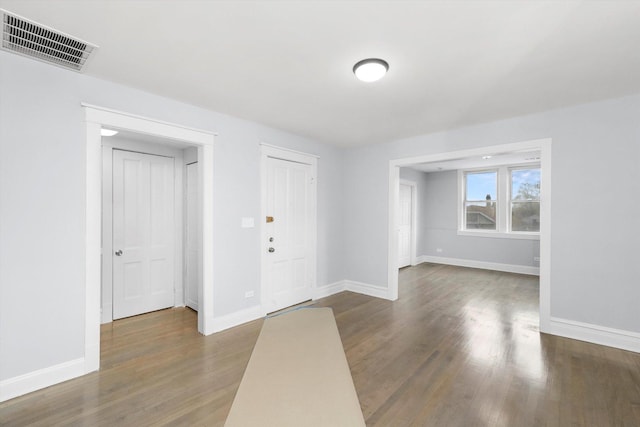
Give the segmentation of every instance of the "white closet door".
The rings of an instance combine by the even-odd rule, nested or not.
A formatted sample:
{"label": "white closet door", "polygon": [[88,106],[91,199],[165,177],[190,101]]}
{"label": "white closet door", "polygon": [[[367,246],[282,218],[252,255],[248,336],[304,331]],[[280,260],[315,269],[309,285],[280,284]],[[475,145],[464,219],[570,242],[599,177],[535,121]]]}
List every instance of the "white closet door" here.
{"label": "white closet door", "polygon": [[174,300],[174,158],[117,150],[113,150],[113,318],[116,319],[135,315],[173,306]]}

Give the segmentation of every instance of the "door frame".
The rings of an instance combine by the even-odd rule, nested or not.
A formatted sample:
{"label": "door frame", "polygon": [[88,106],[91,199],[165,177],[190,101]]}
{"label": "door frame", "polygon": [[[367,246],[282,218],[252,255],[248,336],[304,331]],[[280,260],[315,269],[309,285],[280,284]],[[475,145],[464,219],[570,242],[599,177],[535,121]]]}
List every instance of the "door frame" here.
{"label": "door frame", "polygon": [[[189,188],[188,181],[189,166],[194,165],[199,169],[198,164],[198,159],[191,161],[187,161],[186,156],[183,159],[183,187],[182,185],[183,199],[182,201],[183,205],[182,213],[183,217],[182,240],[183,251],[182,264],[185,273],[182,277],[182,300],[185,306],[197,311],[198,311],[198,303],[196,300],[195,308],[187,304],[188,296],[188,276],[187,272],[189,255],[188,237],[188,228],[190,221],[188,207]],[[199,236],[196,243],[201,243],[201,238],[200,224],[196,224],[197,228],[195,233]],[[197,277],[196,285],[199,289],[202,282],[201,277]],[[200,263],[203,262],[199,252],[198,257]]]}
{"label": "door frame", "polygon": [[[417,184],[416,182],[404,179],[399,179],[399,185],[405,185],[410,187],[411,195],[411,217],[410,244],[410,265],[414,267],[417,263],[416,251],[417,237]],[[399,208],[399,201],[398,203],[398,210]]]}
{"label": "door frame", "polygon": [[550,307],[551,302],[551,158],[552,138],[541,139],[456,151],[444,152],[391,160],[389,161],[388,224],[388,300],[398,300],[398,252],[397,233],[398,221],[397,208],[399,201],[399,168],[419,163],[437,162],[475,156],[480,157],[498,152],[519,151],[530,149],[540,150],[541,154],[540,164],[541,172],[540,229],[540,259],[539,324],[540,332],[550,333],[551,321]]}
{"label": "door frame", "polygon": [[102,169],[102,139],[100,131],[103,126],[111,128],[120,129],[173,140],[180,146],[195,146],[198,150],[198,158],[202,163],[199,171],[201,224],[202,228],[202,286],[199,292],[201,308],[198,313],[198,331],[204,335],[213,333],[213,163],[213,144],[215,134],[205,131],[117,111],[85,103],[81,103],[84,110],[86,129],[86,196],[85,251],[85,373],[99,370],[100,360],[100,303],[101,281]]}
{"label": "door frame", "polygon": [[313,183],[310,190],[310,194],[312,207],[312,214],[310,219],[311,235],[311,251],[310,258],[311,281],[310,298],[313,298],[317,287],[317,165],[319,156],[279,147],[264,143],[260,143],[261,157],[261,215],[259,219],[261,239],[260,243],[261,263],[260,297],[261,311],[263,315],[267,315],[267,287],[268,259],[267,255],[268,239],[266,227],[267,203],[267,159],[272,158],[310,165]]}

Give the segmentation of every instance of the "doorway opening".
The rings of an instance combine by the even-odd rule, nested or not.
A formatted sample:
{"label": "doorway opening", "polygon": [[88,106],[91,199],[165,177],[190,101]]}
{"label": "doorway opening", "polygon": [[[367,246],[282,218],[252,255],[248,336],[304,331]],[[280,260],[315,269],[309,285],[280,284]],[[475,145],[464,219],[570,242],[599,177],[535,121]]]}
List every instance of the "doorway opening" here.
{"label": "doorway opening", "polygon": [[214,134],[204,131],[94,106],[82,103],[85,113],[86,131],[86,243],[85,272],[86,276],[85,313],[85,373],[98,370],[100,364],[101,276],[102,241],[101,237],[102,215],[102,142],[101,129],[104,128],[143,135],[147,137],[171,141],[177,147],[185,148],[194,147],[197,151],[198,167],[198,221],[201,231],[200,253],[203,259],[198,268],[202,283],[198,291],[198,331],[202,334],[207,335],[213,332],[213,206],[213,148]]}
{"label": "doorway opening", "polygon": [[117,135],[102,137],[103,178],[102,205],[102,271],[101,320],[103,324],[119,319],[171,307],[188,306],[197,311],[199,276],[197,272],[200,256],[197,208],[197,148],[180,146],[171,140],[120,130]]}
{"label": "doorway opening", "polygon": [[456,161],[463,159],[488,157],[500,153],[511,153],[527,151],[535,151],[539,153],[540,177],[540,192],[539,273],[540,281],[539,302],[540,332],[548,332],[550,324],[550,220],[551,166],[551,139],[537,140],[450,152],[399,159],[390,161],[389,178],[389,185],[388,270],[389,299],[394,300],[398,299],[398,251],[399,245],[398,241],[399,211],[400,169],[421,164]]}

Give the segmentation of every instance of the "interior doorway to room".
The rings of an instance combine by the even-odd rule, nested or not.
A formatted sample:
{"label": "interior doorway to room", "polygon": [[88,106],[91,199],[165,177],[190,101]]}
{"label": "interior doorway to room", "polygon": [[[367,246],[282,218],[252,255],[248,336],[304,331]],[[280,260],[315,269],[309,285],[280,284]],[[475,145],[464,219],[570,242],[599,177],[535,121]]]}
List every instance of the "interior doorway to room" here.
{"label": "interior doorway to room", "polygon": [[[399,207],[402,189],[400,177],[400,168],[435,167],[434,171],[448,168],[453,170],[454,181],[462,169],[476,169],[480,170],[484,167],[477,161],[486,161],[493,157],[504,157],[505,164],[511,164],[510,155],[517,157],[525,153],[534,154],[525,156],[538,164],[540,176],[539,189],[541,195],[539,199],[539,236],[509,235],[502,236],[505,242],[510,239],[539,239],[539,255],[535,257],[539,263],[539,267],[524,266],[523,274],[539,274],[540,287],[539,300],[540,331],[546,332],[550,323],[550,234],[550,158],[551,140],[545,139],[483,148],[421,156],[391,161],[389,180],[390,189],[389,206]],[[398,270],[401,265],[399,255],[401,246],[399,228],[403,220],[401,209],[389,209],[389,293],[391,299],[398,299]],[[433,246],[433,251],[439,256],[427,255],[418,252],[416,259],[421,262],[440,259],[454,265],[468,266],[509,271],[509,265],[480,261],[473,265],[466,265],[453,258],[448,258],[441,247]],[[446,195],[451,198],[453,211],[447,214],[456,218],[458,226],[467,217],[462,214],[459,208],[463,195],[460,191],[460,186],[456,184]],[[514,186],[503,185],[503,210],[501,221],[509,227],[512,219],[504,202],[511,199],[507,196]],[[450,230],[454,239],[465,234],[464,227],[454,226]],[[483,198],[483,209],[488,204],[495,205],[495,200],[490,201]],[[430,200],[443,200],[439,195],[432,195]],[[418,245],[424,248],[434,242],[424,242]],[[485,233],[484,238],[496,238],[490,233]],[[433,232],[443,234],[442,226]],[[468,251],[470,241],[463,248]],[[534,253],[530,259],[534,260]]]}
{"label": "interior doorway to room", "polygon": [[197,189],[197,169],[185,165],[187,159],[197,165],[197,150],[192,147],[184,148],[169,140],[121,130],[116,136],[103,137],[102,148],[103,167],[102,286],[101,299],[102,323],[170,307],[188,305],[197,311],[198,291],[198,260],[200,253],[198,242]]}
{"label": "interior doorway to room", "polygon": [[98,370],[100,366],[100,344],[102,261],[102,179],[103,163],[101,130],[104,128],[135,133],[149,137],[163,139],[182,149],[192,146],[196,153],[199,165],[198,172],[198,220],[201,256],[198,272],[201,285],[198,290],[198,331],[205,335],[215,332],[213,314],[213,145],[214,137],[213,133],[120,112],[83,103],[86,125],[86,220],[85,271],[86,275],[85,300],[85,328],[84,373]]}
{"label": "interior doorway to room", "polygon": [[263,248],[262,265],[262,307],[266,314],[312,299],[315,287],[316,265],[316,194],[317,158],[310,155],[263,145],[262,150],[262,201],[263,209],[262,244]]}

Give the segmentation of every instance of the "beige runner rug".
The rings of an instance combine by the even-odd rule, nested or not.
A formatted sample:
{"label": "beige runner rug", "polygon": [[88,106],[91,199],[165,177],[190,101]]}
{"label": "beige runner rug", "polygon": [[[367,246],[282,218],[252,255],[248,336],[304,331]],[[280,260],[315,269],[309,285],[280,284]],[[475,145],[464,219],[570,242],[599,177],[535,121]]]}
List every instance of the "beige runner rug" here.
{"label": "beige runner rug", "polygon": [[364,420],[333,314],[331,308],[302,308],[297,310],[266,319],[243,377],[226,422],[225,427],[276,426],[332,426],[365,426]]}

